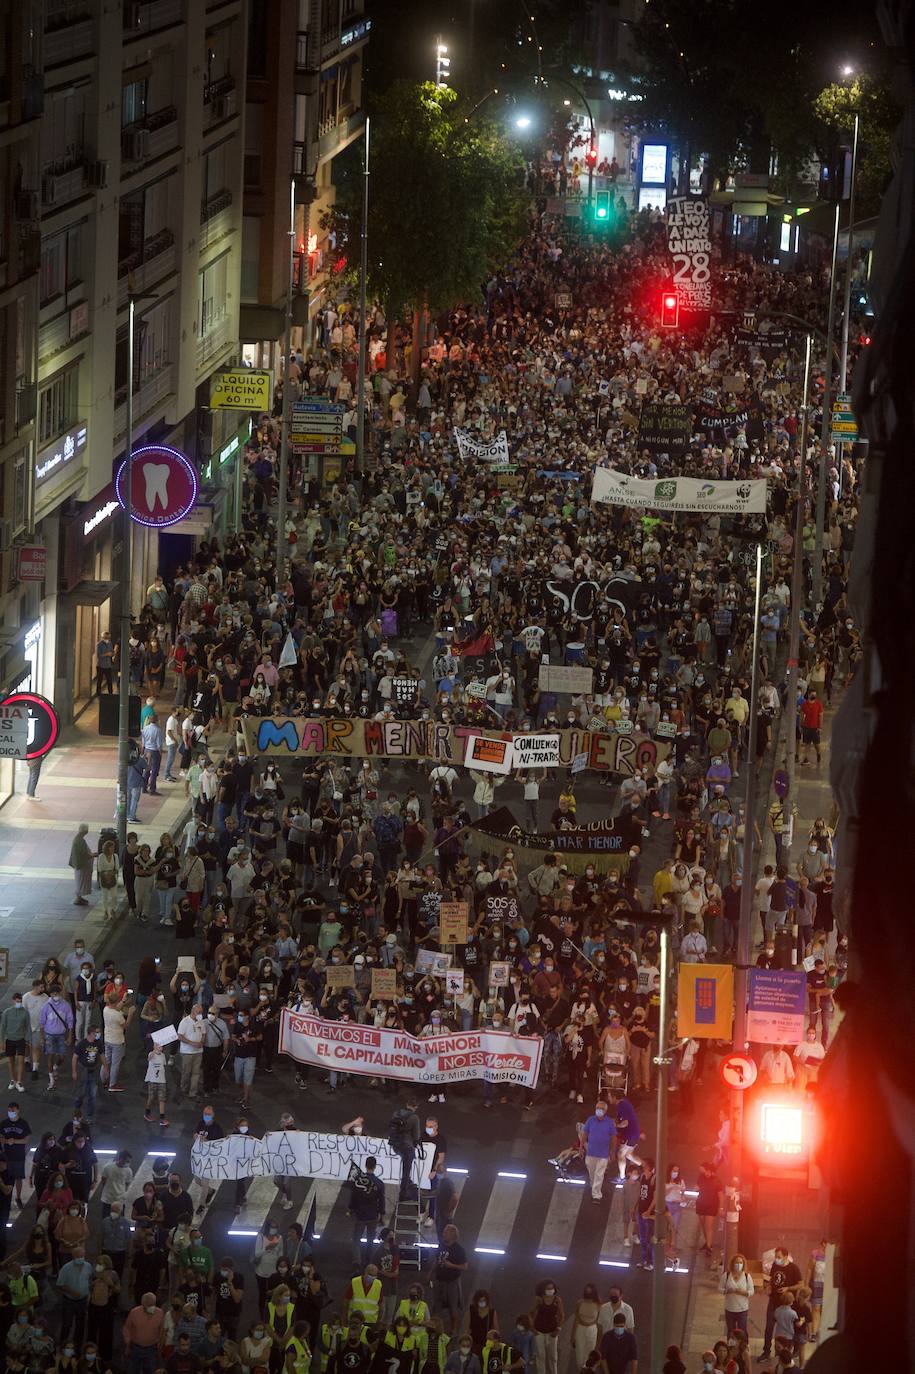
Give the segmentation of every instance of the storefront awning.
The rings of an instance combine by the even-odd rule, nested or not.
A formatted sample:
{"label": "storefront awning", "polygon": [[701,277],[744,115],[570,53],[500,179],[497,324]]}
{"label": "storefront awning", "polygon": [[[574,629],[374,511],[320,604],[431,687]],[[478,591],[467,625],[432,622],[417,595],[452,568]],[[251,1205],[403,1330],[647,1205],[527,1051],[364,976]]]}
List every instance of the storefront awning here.
{"label": "storefront awning", "polygon": [[86,579],[77,584],[72,590],[65,594],[75,604],[99,607],[109,599],[118,585],[117,581],[98,581]]}

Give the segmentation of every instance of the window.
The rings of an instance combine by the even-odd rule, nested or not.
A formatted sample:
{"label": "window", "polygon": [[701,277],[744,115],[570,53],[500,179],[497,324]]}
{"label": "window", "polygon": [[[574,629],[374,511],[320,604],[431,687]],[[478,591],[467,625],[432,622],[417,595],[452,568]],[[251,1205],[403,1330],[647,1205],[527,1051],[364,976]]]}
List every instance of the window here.
{"label": "window", "polygon": [[[134,391],[140,388],[170,364],[172,352],[173,297],[169,296],[156,303],[136,318],[134,342]],[[126,394],[127,382],[127,324],[119,328],[116,341],[115,374],[116,404],[121,405]]]}
{"label": "window", "polygon": [[78,417],[78,364],[59,374],[39,391],[39,406],[38,443],[39,449],[49,444],[73,424]]}
{"label": "window", "polygon": [[249,0],[248,15],[248,35],[247,70],[250,77],[265,78],[267,74],[267,42],[268,24],[265,0]]}
{"label": "window", "polygon": [[170,197],[173,176],[167,176],[121,198],[119,204],[119,230],[118,261],[122,264],[129,259],[133,260],[131,265],[136,266],[143,260],[146,247],[153,240],[157,240],[161,249],[161,236],[171,228]]}
{"label": "window", "polygon": [[58,174],[76,167],[84,157],[85,117],[85,99],[83,90],[70,87],[67,92],[47,101],[42,126],[42,151],[44,159],[44,170],[49,173]]}
{"label": "window", "polygon": [[82,224],[77,224],[42,241],[40,279],[41,305],[47,304],[82,281]]}
{"label": "window", "polygon": [[204,208],[221,192],[228,186],[227,157],[229,149],[229,142],[225,141],[207,153],[205,159],[202,202]]}
{"label": "window", "polygon": [[242,299],[248,301],[257,301],[259,288],[260,231],[261,227],[259,218],[252,216],[244,216],[243,222],[241,280],[241,289]]}
{"label": "window", "polygon": [[227,293],[228,289],[228,254],[225,254],[200,272],[199,319],[199,330],[201,339],[219,327],[228,313]]}
{"label": "window", "polygon": [[122,104],[121,127],[125,128],[141,122],[146,119],[148,100],[148,80],[144,78],[124,85],[122,89]]}
{"label": "window", "polygon": [[261,173],[262,167],[261,150],[263,142],[263,105],[248,102],[246,106],[245,124],[244,186],[259,187],[261,183]]}

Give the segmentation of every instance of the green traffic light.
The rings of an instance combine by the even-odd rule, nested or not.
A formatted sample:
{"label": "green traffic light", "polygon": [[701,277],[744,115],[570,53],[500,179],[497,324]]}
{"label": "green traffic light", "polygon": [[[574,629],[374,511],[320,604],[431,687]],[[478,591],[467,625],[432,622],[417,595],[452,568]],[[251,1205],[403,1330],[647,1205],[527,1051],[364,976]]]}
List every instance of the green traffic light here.
{"label": "green traffic light", "polygon": [[607,219],[607,212],[605,208],[599,207],[596,212],[597,218],[600,219]]}

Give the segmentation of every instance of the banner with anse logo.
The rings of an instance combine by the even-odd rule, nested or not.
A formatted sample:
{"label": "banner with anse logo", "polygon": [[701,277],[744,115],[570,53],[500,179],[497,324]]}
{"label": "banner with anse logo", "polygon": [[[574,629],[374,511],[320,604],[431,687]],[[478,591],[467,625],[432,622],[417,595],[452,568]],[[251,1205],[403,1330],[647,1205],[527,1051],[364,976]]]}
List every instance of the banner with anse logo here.
{"label": "banner with anse logo", "polygon": [[517,1036],[495,1031],[454,1032],[422,1039],[394,1029],[328,1020],[282,1009],[279,1048],[298,1062],[325,1069],[425,1084],[442,1084],[474,1080],[534,1087],[538,1078],[542,1048],[541,1038]]}
{"label": "banner with anse logo", "polygon": [[674,511],[708,511],[737,514],[766,512],[766,480],[762,479],[706,481],[687,477],[675,477],[655,479],[640,479],[607,467],[595,469],[592,490],[592,501],[636,509]]}

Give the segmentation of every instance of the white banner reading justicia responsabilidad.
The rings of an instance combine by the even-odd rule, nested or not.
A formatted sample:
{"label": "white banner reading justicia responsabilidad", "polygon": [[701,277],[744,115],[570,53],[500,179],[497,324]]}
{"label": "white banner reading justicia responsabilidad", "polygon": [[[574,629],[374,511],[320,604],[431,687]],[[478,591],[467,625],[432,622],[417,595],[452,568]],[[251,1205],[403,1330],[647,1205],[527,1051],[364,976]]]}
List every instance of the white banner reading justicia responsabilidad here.
{"label": "white banner reading justicia responsabilidad", "polygon": [[763,513],[766,508],[766,479],[730,480],[704,480],[685,477],[654,479],[639,479],[610,468],[597,468],[593,474],[592,501],[624,506],[631,508],[676,511],[709,511],[729,513]]}
{"label": "white banner reading justicia responsabilidad", "polygon": [[327,1020],[282,1009],[279,1049],[297,1061],[324,1069],[427,1084],[443,1084],[477,1079],[497,1083],[509,1083],[532,1087],[537,1083],[542,1047],[541,1039],[485,1030],[451,1033],[422,1039],[389,1028]]}
{"label": "white banner reading justicia responsabilidad", "polygon": [[[375,1157],[377,1176],[384,1182],[400,1182],[403,1162],[386,1139],[299,1130],[267,1132],[262,1138],[237,1133],[214,1140],[195,1139],[191,1152],[191,1173],[197,1178],[210,1181],[233,1180],[254,1177],[307,1177],[330,1180],[347,1180],[354,1165],[363,1170],[366,1157]],[[421,1187],[429,1187],[434,1147],[426,1143],[417,1149],[411,1174]]]}

